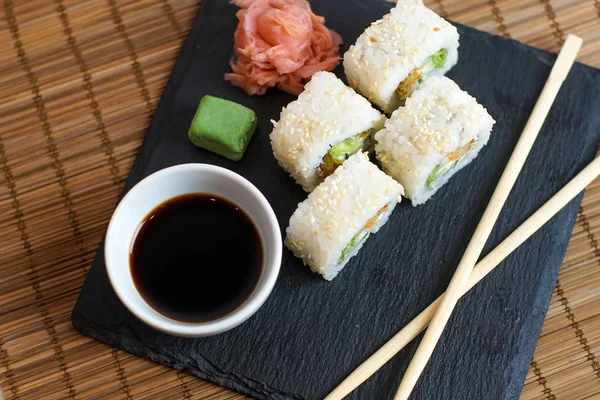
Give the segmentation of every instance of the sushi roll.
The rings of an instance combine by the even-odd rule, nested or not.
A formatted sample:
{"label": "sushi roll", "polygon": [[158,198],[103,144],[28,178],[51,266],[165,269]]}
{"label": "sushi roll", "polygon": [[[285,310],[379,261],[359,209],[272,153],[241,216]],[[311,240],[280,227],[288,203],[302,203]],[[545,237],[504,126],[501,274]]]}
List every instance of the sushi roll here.
{"label": "sushi roll", "polygon": [[374,132],[382,127],[385,119],[381,113],[372,107],[369,102],[346,85],[331,72],[317,72],[312,78],[298,98],[283,108],[278,122],[273,122],[274,128],[270,136],[273,153],[281,166],[308,192],[312,191],[320,182],[328,176],[351,155],[372,146],[371,137]]}
{"label": "sushi roll", "polygon": [[459,35],[457,29],[435,13],[424,6],[421,0],[398,0],[395,8],[381,19],[373,23],[357,40],[344,55],[344,69],[350,85],[389,115],[409,97],[417,86],[431,76],[444,74],[457,63],[458,57]]}
{"label": "sushi roll", "polygon": [[386,221],[403,194],[402,186],[385,174],[369,161],[366,153],[359,152],[351,157],[311,193],[306,200],[300,203],[290,219],[285,243],[289,249],[315,272],[322,275],[326,280],[332,280],[348,262],[360,249],[370,234],[376,232]]}
{"label": "sushi roll", "polygon": [[407,197],[411,199],[414,206],[424,203],[457,172],[471,162],[488,141],[493,126],[495,122],[484,107],[477,103],[476,99],[460,89],[456,83],[445,77],[431,77],[417,89],[407,101],[405,106],[395,111],[382,129],[375,136],[375,148],[377,157],[384,171],[394,178],[404,186]]}

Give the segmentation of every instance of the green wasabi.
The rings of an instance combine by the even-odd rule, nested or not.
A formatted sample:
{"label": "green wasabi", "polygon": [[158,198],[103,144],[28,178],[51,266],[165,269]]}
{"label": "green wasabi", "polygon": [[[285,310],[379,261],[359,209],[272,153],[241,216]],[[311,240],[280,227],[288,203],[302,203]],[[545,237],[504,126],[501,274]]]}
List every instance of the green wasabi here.
{"label": "green wasabi", "polygon": [[231,101],[206,95],[201,100],[188,132],[189,140],[195,145],[223,156],[233,161],[240,161],[257,127],[257,118],[253,110]]}

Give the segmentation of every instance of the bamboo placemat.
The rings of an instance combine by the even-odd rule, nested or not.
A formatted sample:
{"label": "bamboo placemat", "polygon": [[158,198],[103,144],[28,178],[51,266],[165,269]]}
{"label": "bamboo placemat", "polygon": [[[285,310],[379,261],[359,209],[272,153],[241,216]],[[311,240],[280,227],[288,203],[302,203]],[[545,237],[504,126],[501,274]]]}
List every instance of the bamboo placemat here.
{"label": "bamboo placemat", "polygon": [[[240,399],[244,396],[88,339],[71,328],[70,313],[155,107],[198,5],[198,0],[81,0],[4,0],[0,23],[0,382],[6,399],[62,399],[66,398],[121,399]],[[522,399],[600,399],[600,276],[597,272],[600,261],[600,180],[587,190],[522,395]],[[555,52],[559,49],[567,32],[582,36],[585,42],[578,61],[600,67],[600,0],[443,0],[426,2],[438,13],[453,20]]]}

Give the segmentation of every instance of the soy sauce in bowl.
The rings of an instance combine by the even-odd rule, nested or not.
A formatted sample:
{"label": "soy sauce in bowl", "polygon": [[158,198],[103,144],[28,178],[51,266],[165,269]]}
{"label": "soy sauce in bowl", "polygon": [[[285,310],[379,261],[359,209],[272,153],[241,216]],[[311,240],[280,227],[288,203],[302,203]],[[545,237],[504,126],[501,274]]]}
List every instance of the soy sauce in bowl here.
{"label": "soy sauce in bowl", "polygon": [[145,301],[154,309],[165,316],[178,321],[192,323],[213,321],[226,316],[242,305],[255,290],[263,269],[263,246],[260,235],[252,220],[240,207],[228,200],[211,194],[198,193],[178,196],[163,203],[150,212],[141,224],[133,243],[130,255],[130,266],[134,284]]}

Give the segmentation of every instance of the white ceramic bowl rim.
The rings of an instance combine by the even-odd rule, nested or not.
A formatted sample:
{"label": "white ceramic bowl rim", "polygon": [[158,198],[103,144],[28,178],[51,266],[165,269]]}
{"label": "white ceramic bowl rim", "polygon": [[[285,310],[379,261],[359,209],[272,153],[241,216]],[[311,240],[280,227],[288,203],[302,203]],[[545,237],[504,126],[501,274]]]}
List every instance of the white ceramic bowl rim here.
{"label": "white ceramic bowl rim", "polygon": [[[177,336],[206,336],[224,332],[242,323],[256,312],[262,305],[270,294],[275,284],[281,266],[282,245],[280,229],[274,211],[262,193],[251,183],[243,177],[227,169],[209,164],[190,163],[177,165],[160,170],[148,176],[131,188],[117,206],[109,224],[105,240],[105,260],[108,276],[113,288],[123,304],[138,318],[154,328]],[[122,263],[113,261],[112,247],[113,237],[123,213],[138,191],[170,176],[192,170],[200,174],[210,172],[221,175],[238,185],[254,200],[258,203],[259,208],[267,215],[266,232],[261,231],[255,217],[239,204],[238,200],[219,194],[215,194],[226,198],[234,203],[244,210],[254,222],[261,237],[264,261],[262,274],[253,292],[247,300],[233,312],[221,318],[211,321],[199,323],[189,323],[171,319],[157,312],[148,312],[147,307],[154,309],[146,303],[146,307],[140,306],[139,302],[131,301],[119,279],[122,275],[117,273],[116,268],[122,267]],[[266,234],[275,239],[271,243],[266,244]],[[149,212],[163,202],[153,205]],[[129,259],[126,266],[130,270]],[[192,190],[188,193],[198,193]],[[129,277],[133,282],[130,271]],[[269,258],[271,263],[267,265]]]}

